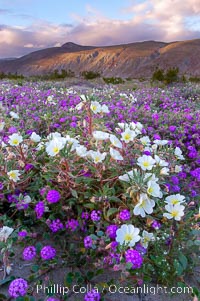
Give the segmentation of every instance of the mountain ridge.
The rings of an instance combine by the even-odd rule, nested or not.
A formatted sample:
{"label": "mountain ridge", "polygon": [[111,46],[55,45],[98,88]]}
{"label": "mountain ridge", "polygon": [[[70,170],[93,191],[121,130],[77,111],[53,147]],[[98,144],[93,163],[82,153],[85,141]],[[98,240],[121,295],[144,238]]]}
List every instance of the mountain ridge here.
{"label": "mountain ridge", "polygon": [[163,69],[178,67],[181,74],[185,74],[193,76],[200,76],[200,62],[198,58],[200,55],[200,39],[193,39],[195,40],[177,41],[168,43],[156,41],[147,41],[116,45],[106,46],[83,46],[72,42],[68,42],[59,47],[52,47],[32,52],[22,57],[10,60],[0,60],[0,72],[9,73],[18,73],[26,76],[39,75],[43,75],[51,73],[56,70],[60,71],[63,69],[73,71],[77,77],[84,71],[91,71],[100,73],[104,77],[108,76],[131,77],[135,78],[144,77],[150,77],[157,66]]}

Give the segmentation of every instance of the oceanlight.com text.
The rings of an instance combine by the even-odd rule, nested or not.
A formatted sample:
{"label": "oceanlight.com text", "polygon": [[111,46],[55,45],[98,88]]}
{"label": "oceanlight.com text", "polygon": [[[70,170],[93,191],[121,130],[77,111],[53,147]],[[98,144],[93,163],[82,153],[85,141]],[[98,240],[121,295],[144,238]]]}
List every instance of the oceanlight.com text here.
{"label": "oceanlight.com text", "polygon": [[177,287],[155,286],[150,286],[145,284],[142,286],[134,287],[136,286],[120,286],[113,284],[109,286],[105,286],[100,288],[97,286],[88,285],[86,286],[74,285],[71,287],[64,286],[59,284],[54,284],[50,286],[41,285],[37,285],[36,290],[37,293],[52,294],[66,295],[70,293],[77,294],[83,294],[87,293],[92,290],[94,290],[99,293],[122,294],[150,294],[154,295],[159,294],[191,294],[193,291],[192,287]]}

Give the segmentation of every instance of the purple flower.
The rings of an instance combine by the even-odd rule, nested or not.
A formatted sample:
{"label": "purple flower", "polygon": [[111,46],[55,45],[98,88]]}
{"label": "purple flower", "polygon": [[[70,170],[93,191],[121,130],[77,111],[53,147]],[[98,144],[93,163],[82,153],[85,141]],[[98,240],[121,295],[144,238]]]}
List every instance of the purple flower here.
{"label": "purple flower", "polygon": [[23,252],[23,259],[26,260],[32,260],[36,255],[36,248],[33,246],[29,246],[25,248]]}
{"label": "purple flower", "polygon": [[47,260],[53,259],[56,255],[56,250],[52,247],[48,245],[46,246],[44,246],[41,250],[40,254],[42,259]]}
{"label": "purple flower", "polygon": [[109,227],[108,225],[106,229],[106,233],[110,238],[111,239],[115,239],[116,237],[116,232],[118,228],[118,226],[116,225],[109,225]]}
{"label": "purple flower", "polygon": [[75,231],[78,227],[79,226],[79,222],[78,221],[74,219],[70,219],[70,221],[69,219],[66,225],[66,228],[72,230],[70,231]]}
{"label": "purple flower", "polygon": [[31,164],[26,164],[25,167],[26,172],[27,171],[31,170],[34,166]]}
{"label": "purple flower", "polygon": [[105,264],[109,265],[118,264],[120,263],[120,254],[115,253],[111,253],[107,256],[103,258],[105,259],[103,260]]}
{"label": "purple flower", "polygon": [[45,209],[45,205],[43,201],[39,201],[36,205],[34,210],[36,214],[38,219],[39,219],[43,216]]}
{"label": "purple flower", "polygon": [[171,176],[171,181],[172,181],[174,185],[178,185],[179,183],[179,179],[175,176]]}
{"label": "purple flower", "polygon": [[170,126],[169,127],[169,131],[173,133],[174,132],[176,131],[176,126],[172,126],[174,125]]}
{"label": "purple flower", "polygon": [[93,289],[87,293],[84,298],[84,301],[100,301],[100,293],[99,293],[94,289]]}
{"label": "purple flower", "polygon": [[91,216],[90,216],[92,220],[92,221],[96,222],[100,220],[101,218],[101,211],[97,210],[99,211],[94,210],[91,212]]}
{"label": "purple flower", "polygon": [[23,230],[21,231],[19,231],[18,234],[19,237],[26,237],[27,235],[27,231]]}
{"label": "purple flower", "polygon": [[159,221],[154,220],[151,225],[152,228],[157,230],[161,227],[161,223],[157,222]]}
{"label": "purple flower", "polygon": [[88,212],[82,212],[81,214],[81,218],[84,219],[88,220],[90,215],[89,214]]}
{"label": "purple flower", "polygon": [[2,190],[4,186],[2,182],[0,182],[0,190]]}
{"label": "purple flower", "polygon": [[12,126],[8,129],[8,132],[11,134],[19,132],[18,131],[16,127]]}
{"label": "purple flower", "polygon": [[14,298],[21,296],[22,296],[26,295],[28,287],[28,285],[27,281],[22,278],[18,278],[14,280],[10,283],[8,291],[9,295]]}
{"label": "purple flower", "polygon": [[127,209],[125,209],[121,211],[120,210],[119,217],[122,221],[126,221],[130,219],[131,215],[130,217],[130,211]]}
{"label": "purple flower", "polygon": [[140,243],[137,243],[135,247],[136,252],[137,250],[143,257],[147,252],[147,248],[143,247]]}
{"label": "purple flower", "polygon": [[46,301],[61,301],[58,299],[53,297],[49,297]]}
{"label": "purple flower", "polygon": [[49,225],[49,229],[50,227],[51,231],[55,233],[60,230],[64,228],[63,223],[59,220],[61,219],[55,219],[57,220],[53,220]]}
{"label": "purple flower", "polygon": [[60,193],[56,190],[49,190],[46,197],[48,202],[51,203],[57,203],[60,199]]}
{"label": "purple flower", "polygon": [[87,248],[91,248],[93,243],[92,238],[90,236],[86,236],[84,239],[84,247]]}
{"label": "purple flower", "polygon": [[140,253],[136,250],[135,250],[130,249],[125,252],[125,257],[126,263],[132,263],[132,269],[135,269],[140,268],[143,262],[143,259]]}

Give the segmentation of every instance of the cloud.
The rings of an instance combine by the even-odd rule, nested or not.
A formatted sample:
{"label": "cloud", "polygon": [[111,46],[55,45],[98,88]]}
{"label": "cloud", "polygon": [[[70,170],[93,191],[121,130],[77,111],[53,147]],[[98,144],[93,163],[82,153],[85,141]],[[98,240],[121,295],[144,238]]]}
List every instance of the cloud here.
{"label": "cloud", "polygon": [[25,27],[0,25],[0,57],[20,56],[42,48],[49,47],[59,46],[69,41],[79,44],[86,45],[92,45],[99,46],[128,43],[147,40],[168,41],[172,41],[197,38],[200,38],[200,28],[196,25],[200,24],[200,0],[194,0],[186,1],[178,0],[144,0],[143,2],[133,1],[130,7],[123,8],[124,17],[128,13],[129,19],[125,20],[109,19],[104,16],[91,6],[86,6],[86,16],[73,15],[74,20],[74,24],[62,23],[64,24],[56,24],[43,20],[32,19],[32,24]]}

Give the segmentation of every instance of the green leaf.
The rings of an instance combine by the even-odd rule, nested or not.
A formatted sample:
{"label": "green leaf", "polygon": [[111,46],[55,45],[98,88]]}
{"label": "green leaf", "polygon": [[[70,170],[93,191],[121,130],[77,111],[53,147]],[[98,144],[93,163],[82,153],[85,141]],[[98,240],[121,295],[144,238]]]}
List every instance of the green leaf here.
{"label": "green leaf", "polygon": [[95,204],[91,203],[88,203],[84,204],[84,207],[91,209],[94,209],[95,208]]}
{"label": "green leaf", "polygon": [[0,281],[0,286],[5,284],[6,283],[11,281],[15,279],[15,277],[13,276],[9,276],[11,277],[8,277]]}
{"label": "green leaf", "polygon": [[200,246],[200,240],[195,240],[194,243],[194,245],[199,246]]}
{"label": "green leaf", "polygon": [[133,264],[131,262],[127,262],[129,263],[126,263],[126,269],[128,269],[128,270],[132,269]]}
{"label": "green leaf", "polygon": [[107,216],[108,218],[115,213],[119,211],[118,210],[117,208],[110,208],[107,212]]}
{"label": "green leaf", "polygon": [[104,235],[104,232],[102,231],[97,231],[97,235],[100,237]]}
{"label": "green leaf", "polygon": [[179,261],[182,265],[184,269],[185,270],[188,264],[188,261],[186,256],[182,253],[180,253],[179,256]]}
{"label": "green leaf", "polygon": [[78,195],[76,190],[72,189],[71,190],[72,196],[76,198],[78,198]]}
{"label": "green leaf", "polygon": [[31,268],[32,271],[34,272],[38,272],[39,268],[39,266],[37,265],[33,265]]}

